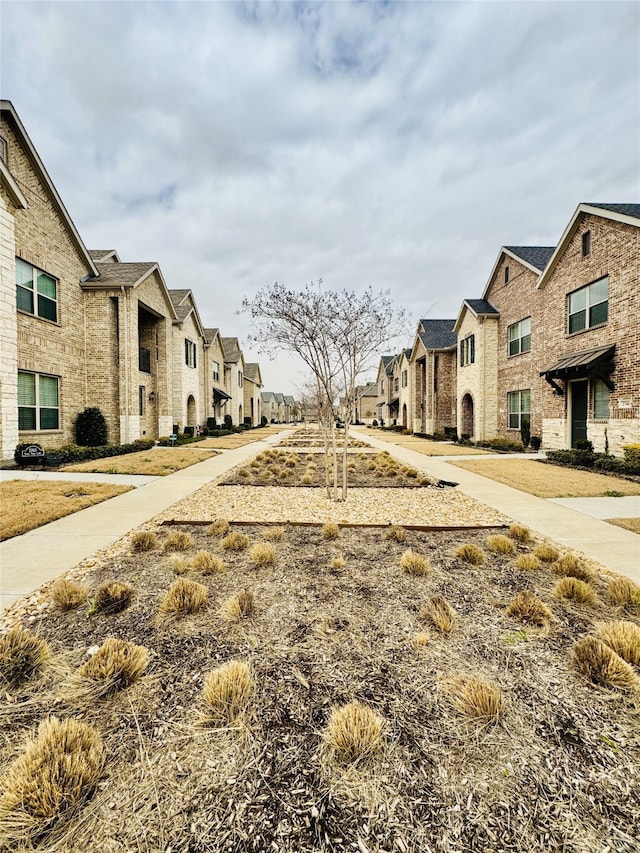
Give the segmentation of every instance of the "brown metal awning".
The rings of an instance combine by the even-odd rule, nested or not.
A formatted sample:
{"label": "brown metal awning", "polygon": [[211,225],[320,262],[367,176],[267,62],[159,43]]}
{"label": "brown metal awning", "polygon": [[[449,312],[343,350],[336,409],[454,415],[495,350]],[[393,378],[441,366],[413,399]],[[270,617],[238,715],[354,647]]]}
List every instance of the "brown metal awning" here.
{"label": "brown metal awning", "polygon": [[615,367],[613,359],[615,352],[615,345],[608,345],[570,354],[561,357],[550,367],[539,373],[553,387],[555,392],[561,395],[565,392],[553,380],[560,379],[566,382],[573,379],[588,378],[592,377],[602,379],[609,389],[613,390],[614,386],[609,377]]}
{"label": "brown metal awning", "polygon": [[231,395],[230,395],[223,391],[214,387],[212,389],[214,402],[218,401],[222,401],[226,402],[227,400],[231,399]]}

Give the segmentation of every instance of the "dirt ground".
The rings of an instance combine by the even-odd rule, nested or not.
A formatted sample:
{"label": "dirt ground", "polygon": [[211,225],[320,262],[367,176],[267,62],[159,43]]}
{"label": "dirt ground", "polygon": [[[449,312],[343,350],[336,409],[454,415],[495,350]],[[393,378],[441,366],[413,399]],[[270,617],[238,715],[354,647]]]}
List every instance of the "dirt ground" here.
{"label": "dirt ground", "polygon": [[63,466],[60,470],[76,472],[105,473],[158,476],[165,476],[217,455],[213,450],[204,449],[200,446],[194,447],[154,448],[146,451]]}
{"label": "dirt ground", "polygon": [[61,481],[32,481],[14,480],[0,483],[0,503],[2,507],[0,518],[0,540],[16,536],[130,490],[132,486]]}
{"label": "dirt ground", "polygon": [[[34,848],[49,853],[122,853],[126,851],[324,853],[528,853],[550,851],[569,853],[638,853],[640,751],[639,700],[594,686],[575,671],[569,655],[575,640],[592,632],[598,620],[623,617],[640,621],[640,611],[622,613],[606,604],[606,579],[596,578],[597,605],[578,605],[553,596],[557,577],[547,568],[517,569],[514,557],[487,553],[486,563],[474,569],[454,555],[458,544],[472,542],[486,549],[488,531],[408,532],[404,544],[389,540],[381,528],[343,528],[335,541],[323,540],[320,527],[286,526],[272,567],[254,568],[246,551],[231,553],[203,526],[147,527],[159,534],[159,548],[140,554],[121,553],[96,565],[84,579],[91,597],[100,583],[116,578],[134,586],[132,605],[118,615],[101,615],[85,605],[69,612],[52,611],[32,628],[50,643],[56,662],[37,680],[0,698],[0,773],[35,726],[46,715],[75,716],[97,727],[106,745],[105,773],[95,795],[72,820],[39,839]],[[69,689],[73,673],[86,658],[88,649],[111,636],[148,647],[152,659],[144,679],[108,699],[83,698]],[[158,620],[159,603],[176,576],[161,543],[177,528],[194,536],[187,559],[203,548],[223,558],[226,571],[210,576],[190,568],[185,576],[206,585],[210,602],[202,612],[167,623]],[[357,698],[384,719],[382,750],[355,764],[343,764],[323,742],[331,709]],[[208,671],[229,660],[246,661],[255,682],[246,719],[232,727],[205,725],[201,692]],[[447,679],[459,673],[483,676],[501,689],[505,712],[494,725],[463,718],[447,701]],[[506,605],[523,589],[532,590],[552,609],[548,628],[535,629],[505,615]],[[433,595],[445,596],[457,613],[452,633],[441,634],[420,616],[422,605]],[[238,624],[227,624],[219,612],[220,602],[245,589],[253,594],[256,613]],[[425,577],[408,576],[399,565],[407,547],[431,559],[431,569]],[[266,527],[240,526],[251,544],[262,540]],[[431,633],[425,646],[413,643],[419,631]],[[344,568],[330,567],[335,557],[344,558]],[[533,545],[517,545],[520,554]]]}
{"label": "dirt ground", "polygon": [[450,463],[457,466],[542,498],[567,497],[586,497],[605,496],[612,491],[621,495],[640,495],[640,484],[614,476],[573,469],[532,460],[501,458],[494,458],[485,460],[468,460]]}

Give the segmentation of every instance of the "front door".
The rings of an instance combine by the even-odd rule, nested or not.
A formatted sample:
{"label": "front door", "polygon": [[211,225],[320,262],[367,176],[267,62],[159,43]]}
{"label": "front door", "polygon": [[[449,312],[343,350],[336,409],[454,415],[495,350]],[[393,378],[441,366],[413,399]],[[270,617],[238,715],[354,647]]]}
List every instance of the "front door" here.
{"label": "front door", "polygon": [[578,441],[587,439],[587,393],[588,381],[571,382],[571,445],[574,449]]}

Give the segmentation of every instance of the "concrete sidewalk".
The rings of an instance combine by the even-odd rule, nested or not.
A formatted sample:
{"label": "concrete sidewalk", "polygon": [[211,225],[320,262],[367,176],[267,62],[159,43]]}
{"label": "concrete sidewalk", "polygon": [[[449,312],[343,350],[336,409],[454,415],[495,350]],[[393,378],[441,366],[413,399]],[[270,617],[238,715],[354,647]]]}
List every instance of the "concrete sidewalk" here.
{"label": "concrete sidewalk", "polygon": [[[21,597],[32,592],[42,584],[74,566],[96,552],[107,547],[125,534],[237,465],[249,460],[263,449],[276,445],[287,432],[279,432],[236,449],[230,450],[165,477],[144,478],[151,481],[126,493],[0,543],[0,605],[3,610]],[[117,478],[126,475],[109,475],[73,474],[85,481],[91,481],[95,476],[107,477],[109,482],[118,482]],[[59,479],[70,477],[46,472],[30,472],[38,478]]]}
{"label": "concrete sidewalk", "polygon": [[[600,498],[582,498],[580,509],[552,500],[542,499],[449,464],[440,457],[431,457],[387,441],[378,440],[369,433],[352,429],[349,433],[375,447],[387,451],[402,462],[439,479],[458,483],[459,490],[519,522],[569,548],[574,548],[608,568],[640,582],[640,535],[607,523],[596,516],[596,509],[601,509]],[[594,513],[586,513],[586,501],[594,501]],[[611,498],[615,507],[623,507],[622,498]],[[615,509],[616,516],[623,517],[619,509]]]}

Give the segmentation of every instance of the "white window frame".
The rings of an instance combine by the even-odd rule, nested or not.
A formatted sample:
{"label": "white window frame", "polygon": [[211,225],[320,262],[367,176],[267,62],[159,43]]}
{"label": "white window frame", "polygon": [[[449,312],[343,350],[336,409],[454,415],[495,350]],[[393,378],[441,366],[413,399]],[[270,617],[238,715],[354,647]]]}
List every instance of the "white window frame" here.
{"label": "white window frame", "polygon": [[238,370],[238,387],[241,388],[243,387],[243,375],[242,371]]}
{"label": "white window frame", "polygon": [[404,369],[402,372],[402,387],[408,387],[408,369]]}
{"label": "white window frame", "polygon": [[[523,353],[531,351],[531,317],[528,317],[508,326],[508,357],[514,357]],[[514,343],[517,346],[513,347]]]}
{"label": "white window frame", "polygon": [[189,339],[185,339],[185,364],[189,367],[196,368],[197,364],[196,351],[196,344]]}
{"label": "white window frame", "polygon": [[[576,334],[591,328],[603,326],[608,322],[609,280],[608,276],[604,276],[568,294],[567,299],[567,334]],[[606,305],[606,318],[594,322],[592,315],[596,307]],[[578,328],[571,328],[571,318],[584,313],[584,324]],[[606,283],[607,299],[597,299],[596,292]],[[579,302],[584,301],[584,306],[575,308],[572,312],[572,302]],[[582,300],[582,294],[584,294],[584,300]]]}
{"label": "white window frame", "polygon": [[475,334],[469,334],[467,337],[460,341],[460,366],[466,366],[475,363]]}
{"label": "white window frame", "polygon": [[[36,373],[32,371],[18,370],[18,386],[20,382],[20,375],[34,376],[34,400],[33,404],[24,402],[20,406],[20,391],[18,391],[18,416],[20,425],[20,409],[24,410],[29,409],[34,411],[34,427],[21,427],[19,424],[19,432],[51,432],[60,430],[60,377],[53,375]],[[41,379],[52,379],[56,381],[56,391],[57,405],[41,405]],[[57,422],[55,426],[47,427],[41,427],[42,415],[42,410],[57,412]]]}
{"label": "white window frame", "polygon": [[[507,397],[508,429],[520,431],[523,425],[523,417],[527,416],[529,429],[531,425],[531,393],[529,388],[515,391],[508,392]],[[517,419],[512,423],[512,417]]]}
{"label": "white window frame", "polygon": [[[59,317],[59,280],[47,272],[16,256],[16,299],[19,303],[21,293],[29,294],[32,302],[31,309],[18,304],[16,310],[49,322],[58,323]],[[40,277],[46,278],[53,286],[55,293],[54,297],[41,291]],[[49,317],[41,312],[41,305],[50,304],[54,306],[55,317]],[[25,274],[30,269],[31,278],[29,287],[26,278],[23,282],[19,272],[24,269]]]}
{"label": "white window frame", "polygon": [[220,364],[216,361],[212,361],[212,375],[213,381],[220,381]]}
{"label": "white window frame", "polygon": [[593,419],[601,421],[610,419],[610,390],[602,379],[597,378],[592,381],[592,411]]}

